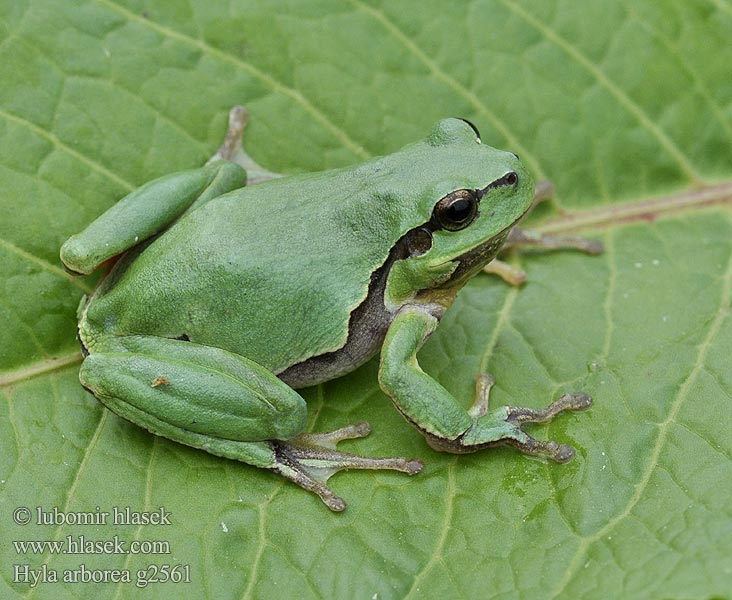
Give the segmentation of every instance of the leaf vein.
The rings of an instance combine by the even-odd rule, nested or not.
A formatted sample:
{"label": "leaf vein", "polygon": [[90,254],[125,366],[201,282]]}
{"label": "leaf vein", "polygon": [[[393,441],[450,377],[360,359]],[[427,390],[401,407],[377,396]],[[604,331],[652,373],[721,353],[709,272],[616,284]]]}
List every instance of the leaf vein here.
{"label": "leaf vein", "polygon": [[[159,446],[159,436],[153,434],[152,447],[149,457],[147,469],[145,469],[145,490],[142,511],[149,511],[151,504],[152,487],[151,483],[152,479],[152,467],[157,455],[157,451]],[[114,598],[119,598],[121,593],[127,589],[120,580],[116,587]],[[135,541],[139,540],[144,526],[145,525],[141,524],[136,528],[132,538]],[[123,565],[123,569],[128,569],[133,554],[131,552],[126,555]]]}
{"label": "leaf vein", "polygon": [[506,322],[506,327],[514,331],[525,344],[528,351],[533,357],[540,368],[551,383],[558,387],[561,385],[558,378],[550,372],[546,362],[538,353],[536,345],[531,343],[526,334],[516,325],[509,319]]}
{"label": "leaf vein", "polygon": [[75,276],[68,273],[61,268],[56,266],[41,258],[17,246],[4,238],[0,238],[0,247],[13,254],[21,258],[38,266],[43,270],[67,280],[76,287],[87,293],[91,293],[92,289],[82,281]]}
{"label": "leaf vein", "polygon": [[253,594],[261,561],[267,542],[265,533],[266,529],[265,511],[266,505],[260,504],[258,507],[258,544],[250,572],[246,588],[242,597],[245,600],[254,597]]}
{"label": "leaf vein", "polygon": [[681,384],[675,398],[671,404],[668,414],[664,420],[658,424],[658,435],[649,456],[646,467],[635,487],[634,492],[625,507],[592,535],[583,537],[558,586],[550,596],[555,599],[564,591],[577,570],[582,559],[590,546],[614,529],[617,524],[630,515],[633,508],[637,505],[650,481],[667,440],[669,427],[676,422],[676,418],[693,384],[704,367],[707,352],[729,313],[725,309],[732,300],[732,256],[730,256],[722,281],[722,288],[719,306],[725,307],[718,310],[704,338],[698,347],[697,357],[689,374]]}
{"label": "leaf vein", "polygon": [[638,103],[629,96],[596,65],[590,60],[576,47],[544,23],[519,6],[508,0],[500,0],[501,3],[544,36],[548,40],[561,49],[579,64],[604,88],[614,97],[619,104],[635,117],[638,122],[655,137],[658,142],[675,161],[686,177],[696,184],[701,184],[702,180],[687,157],[678,146],[649,116]]}
{"label": "leaf vein", "polygon": [[444,70],[411,39],[387,17],[385,13],[366,4],[360,0],[348,0],[354,7],[368,14],[377,21],[398,41],[429,70],[433,77],[441,81],[462,97],[479,113],[483,115],[506,140],[508,145],[521,154],[524,160],[541,179],[546,179],[547,177],[538,160],[528,149],[524,147],[502,119],[482,102],[476,94]]}
{"label": "leaf vein", "polygon": [[699,96],[706,102],[728,138],[732,138],[732,128],[730,125],[729,120],[725,118],[722,108],[715,100],[706,84],[699,75],[699,71],[691,67],[684,58],[678,47],[666,36],[656,28],[646,21],[638,16],[633,5],[629,5],[627,9],[631,15],[635,17],[639,25],[651,35],[660,41],[671,56],[675,57],[681,69],[689,78],[694,84]]}
{"label": "leaf vein", "polygon": [[700,433],[692,428],[688,425],[682,422],[677,422],[676,425],[677,425],[699,439],[716,454],[725,460],[725,463],[732,463],[732,456],[716,445],[710,440],[705,437]]}
{"label": "leaf vein", "polygon": [[546,233],[563,233],[625,225],[634,222],[651,222],[662,216],[674,214],[692,209],[696,210],[718,206],[732,205],[732,182],[727,181],[714,185],[689,189],[677,193],[655,198],[637,200],[619,204],[565,214],[537,225],[534,229]]}
{"label": "leaf vein", "polygon": [[39,375],[46,374],[59,370],[81,361],[83,357],[79,351],[74,353],[60,358],[54,358],[46,359],[23,368],[12,371],[7,371],[0,374],[0,388],[4,388],[13,384]]}
{"label": "leaf vein", "polygon": [[[19,456],[24,446],[20,443],[22,438],[17,427],[17,417],[15,416],[14,403],[12,396],[9,390],[3,388],[3,393],[7,401],[8,409],[8,420],[13,433],[14,440],[14,444],[17,450]],[[17,468],[20,461],[16,461],[11,472],[7,476],[8,481]],[[9,453],[5,452],[5,456],[7,457]]]}
{"label": "leaf vein", "polygon": [[202,40],[193,38],[185,34],[140,16],[129,10],[109,0],[95,0],[100,4],[104,5],[122,15],[130,21],[140,24],[166,37],[196,48],[205,54],[231,64],[263,82],[275,91],[288,97],[298,104],[317,122],[344,146],[357,156],[363,159],[369,158],[371,154],[348,135],[346,131],[334,123],[299,91],[277,80],[270,75],[251,64],[235,56],[210,45]]}
{"label": "leaf vein", "polygon": [[[94,432],[85,450],[77,468],[74,478],[68,490],[63,508],[61,512],[68,513],[78,485],[86,468],[90,457],[98,442],[110,411],[103,407],[100,407],[100,417]],[[36,590],[41,586],[31,588],[24,597],[29,600],[33,597]],[[56,541],[60,540],[61,532],[64,526],[63,524],[57,527],[54,538]],[[49,553],[43,561],[41,568],[47,566],[54,554]]]}
{"label": "leaf vein", "polygon": [[487,343],[480,362],[480,372],[484,373],[488,372],[488,362],[497,343],[499,336],[506,324],[515,301],[518,295],[518,288],[514,286],[509,289],[504,298],[503,305],[500,310],[492,333]]}
{"label": "leaf vein", "polygon": [[133,190],[136,186],[108,169],[102,165],[80,153],[64,143],[54,134],[27,120],[7,112],[0,108],[0,116],[7,120],[22,126],[32,131],[49,142],[55,147],[65,152],[94,171],[99,173],[129,191]]}
{"label": "leaf vein", "polygon": [[442,563],[444,558],[443,552],[451,526],[454,510],[454,499],[456,491],[455,473],[456,457],[454,456],[446,466],[447,478],[447,488],[445,492],[445,508],[442,523],[435,547],[432,552],[429,560],[424,567],[414,575],[410,588],[404,595],[405,598],[416,595],[418,598],[424,591],[419,589],[420,583],[438,562]]}

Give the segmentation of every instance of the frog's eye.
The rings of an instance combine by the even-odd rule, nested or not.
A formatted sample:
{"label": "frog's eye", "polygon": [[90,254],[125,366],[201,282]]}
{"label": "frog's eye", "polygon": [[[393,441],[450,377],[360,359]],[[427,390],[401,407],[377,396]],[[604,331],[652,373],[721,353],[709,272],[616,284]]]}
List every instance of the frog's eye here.
{"label": "frog's eye", "polygon": [[444,197],[435,205],[432,218],[433,223],[439,228],[451,231],[457,231],[469,226],[478,214],[478,204],[479,200],[475,192],[471,190],[463,189],[451,193]]}

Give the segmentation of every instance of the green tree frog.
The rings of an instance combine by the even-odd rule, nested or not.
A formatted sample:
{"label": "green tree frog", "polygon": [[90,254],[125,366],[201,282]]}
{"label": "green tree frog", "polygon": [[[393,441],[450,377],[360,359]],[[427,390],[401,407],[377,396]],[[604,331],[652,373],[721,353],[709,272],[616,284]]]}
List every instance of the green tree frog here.
{"label": "green tree frog", "polygon": [[72,271],[86,275],[113,257],[121,256],[80,309],[78,333],[85,357],[79,373],[81,384],[112,411],[158,435],[224,457],[273,470],[318,495],[331,510],[343,510],[347,504],[327,486],[327,478],[341,469],[389,469],[416,475],[424,465],[418,459],[368,458],[337,451],[337,441],[367,435],[370,426],[363,422],[326,433],[305,433],[306,403],[295,390],[348,374],[380,352],[379,384],[406,420],[419,430],[434,449],[462,454],[505,443],[525,452],[564,462],[574,456],[572,447],[531,437],[521,429],[522,423],[547,421],[561,411],[587,408],[592,400],[582,392],[565,394],[544,410],[512,407],[488,408],[489,375],[479,375],[475,402],[467,411],[439,383],[420,369],[416,355],[455,298],[457,291],[496,256],[512,229],[532,204],[535,183],[516,155],[482,144],[473,125],[458,118],[439,121],[425,138],[394,153],[353,167],[279,178],[246,187],[246,171],[235,163],[221,159],[201,168],[161,177],[129,194],[61,247],[61,260]]}

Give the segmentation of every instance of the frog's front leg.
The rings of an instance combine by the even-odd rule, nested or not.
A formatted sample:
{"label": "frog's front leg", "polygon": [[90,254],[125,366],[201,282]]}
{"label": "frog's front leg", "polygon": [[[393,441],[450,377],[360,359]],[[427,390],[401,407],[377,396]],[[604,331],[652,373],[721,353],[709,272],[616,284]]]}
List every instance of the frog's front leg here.
{"label": "frog's front leg", "polygon": [[388,469],[414,474],[421,470],[422,462],[400,458],[367,458],[336,451],[335,446],[340,440],[366,436],[370,427],[365,423],[345,427],[330,433],[305,434],[306,406],[301,396],[262,366],[242,356],[216,348],[184,341],[148,336],[128,336],[100,340],[94,343],[80,370],[81,383],[112,411],[156,434],[217,455],[276,471],[304,488],[317,494],[329,508],[340,512],[347,504],[327,487],[326,482],[331,475],[342,469]]}
{"label": "frog's front leg", "polygon": [[567,462],[574,454],[574,449],[569,446],[550,441],[537,440],[523,431],[521,425],[528,422],[538,423],[547,421],[563,410],[579,410],[591,406],[591,397],[581,392],[564,395],[544,410],[515,407],[503,407],[488,411],[488,394],[493,380],[484,375],[478,379],[475,403],[466,411],[440,384],[421,370],[416,357],[417,352],[439,321],[430,311],[429,305],[415,305],[402,308],[391,324],[382,348],[379,378],[381,386],[407,420],[420,430],[434,449],[456,453],[465,453],[500,444],[511,444],[526,454],[546,456],[560,462]]}

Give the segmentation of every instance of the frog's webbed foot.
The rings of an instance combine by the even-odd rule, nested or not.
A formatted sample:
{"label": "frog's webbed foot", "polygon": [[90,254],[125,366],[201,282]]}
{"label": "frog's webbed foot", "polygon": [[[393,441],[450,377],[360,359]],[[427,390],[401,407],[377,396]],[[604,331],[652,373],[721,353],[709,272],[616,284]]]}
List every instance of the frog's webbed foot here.
{"label": "frog's webbed foot", "polygon": [[435,449],[453,452],[469,452],[500,444],[512,445],[525,454],[547,457],[557,462],[564,463],[572,459],[575,453],[574,449],[570,446],[552,441],[539,440],[529,435],[520,428],[523,423],[542,423],[550,421],[561,412],[583,410],[590,407],[592,403],[591,397],[583,392],[577,392],[564,394],[544,409],[536,409],[508,406],[489,412],[489,393],[494,381],[490,374],[480,374],[477,379],[475,400],[468,412],[475,420],[474,424],[463,436],[453,441],[436,440],[427,438],[428,443]]}
{"label": "frog's webbed foot", "polygon": [[[514,227],[511,231],[507,240],[501,250],[502,253],[513,248],[532,248],[552,251],[556,250],[569,249],[577,250],[592,255],[602,254],[603,246],[599,241],[576,236],[546,234],[518,227]],[[526,279],[526,273],[499,259],[495,259],[483,268],[486,273],[498,275],[507,283],[514,286],[521,285]],[[541,202],[553,196],[554,186],[550,181],[543,180],[536,183],[535,194],[531,209]]]}
{"label": "frog's webbed foot", "polygon": [[207,164],[223,159],[237,164],[245,169],[247,173],[247,185],[252,185],[284,176],[269,171],[254,161],[245,150],[242,142],[245,129],[249,121],[249,113],[244,106],[236,105],[229,111],[229,122],[224,141],[217,151],[209,160]]}
{"label": "frog's webbed foot", "polygon": [[365,421],[330,432],[323,433],[301,434],[288,441],[271,441],[276,463],[271,468],[305,489],[318,495],[325,504],[333,511],[343,511],[346,507],[345,501],[336,495],[326,484],[328,479],[339,470],[358,469],[393,470],[413,475],[420,472],[423,467],[422,461],[414,459],[396,458],[369,458],[342,452],[336,450],[337,443],[343,440],[364,437],[370,433],[370,426]]}
{"label": "frog's webbed foot", "polygon": [[584,410],[592,405],[591,396],[583,392],[575,392],[570,394],[565,394],[544,409],[531,409],[523,407],[506,407],[507,415],[506,422],[514,425],[516,430],[522,434],[515,437],[507,437],[504,442],[515,447],[525,454],[545,456],[561,464],[569,461],[574,457],[575,450],[570,446],[552,441],[537,440],[521,430],[520,426],[524,423],[541,423],[549,421],[556,415],[564,411]]}

